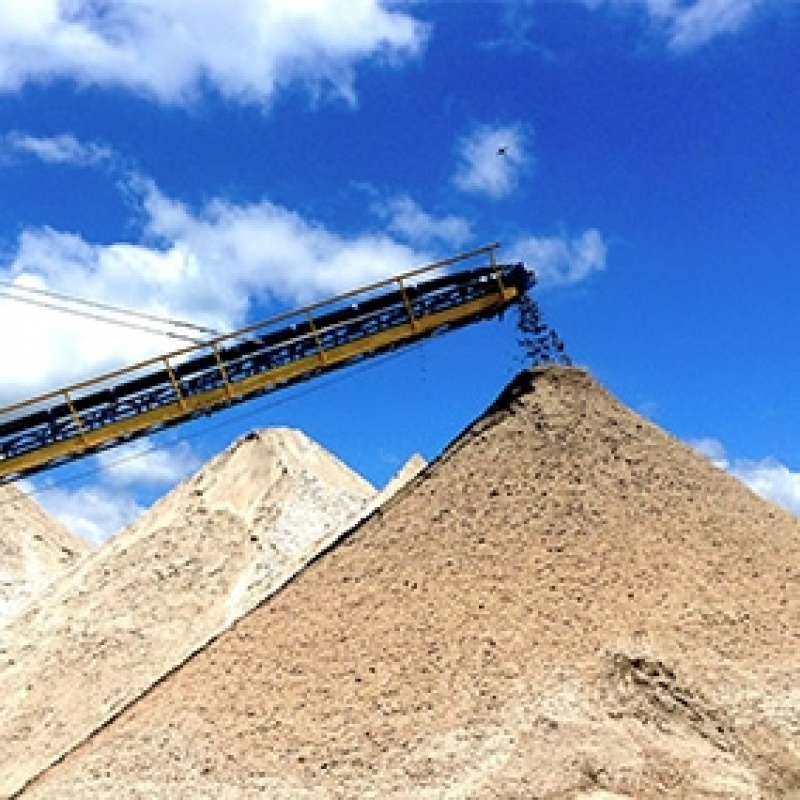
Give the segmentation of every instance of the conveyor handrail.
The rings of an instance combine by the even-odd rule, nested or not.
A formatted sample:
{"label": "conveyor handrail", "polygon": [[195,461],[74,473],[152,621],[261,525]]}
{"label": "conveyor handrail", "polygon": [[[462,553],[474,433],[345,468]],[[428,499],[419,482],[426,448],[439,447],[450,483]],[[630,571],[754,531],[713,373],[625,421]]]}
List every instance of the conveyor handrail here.
{"label": "conveyor handrail", "polygon": [[[428,336],[443,328],[454,328],[493,316],[523,296],[533,278],[522,265],[497,265],[494,252],[498,245],[490,245],[294,310],[191,347],[187,347],[0,409],[0,484],[7,481],[186,420],[342,366]],[[444,267],[487,253],[490,264],[451,274],[433,275]],[[276,325],[291,320],[295,323],[279,329]],[[408,281],[425,276],[429,279],[413,284]],[[355,298],[361,298],[358,304],[344,305]],[[388,286],[393,290],[375,294]]]}

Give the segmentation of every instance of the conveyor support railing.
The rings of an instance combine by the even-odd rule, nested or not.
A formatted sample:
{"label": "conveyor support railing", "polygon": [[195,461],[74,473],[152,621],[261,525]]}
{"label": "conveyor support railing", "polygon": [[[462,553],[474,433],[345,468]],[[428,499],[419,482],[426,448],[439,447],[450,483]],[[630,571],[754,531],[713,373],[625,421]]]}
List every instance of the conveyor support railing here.
{"label": "conveyor support railing", "polygon": [[[187,347],[0,409],[0,483],[5,483],[223,408],[447,330],[496,316],[523,296],[534,278],[521,264],[501,265],[496,263],[496,243],[293,311],[196,345]],[[453,272],[446,268],[478,257],[489,263]]]}

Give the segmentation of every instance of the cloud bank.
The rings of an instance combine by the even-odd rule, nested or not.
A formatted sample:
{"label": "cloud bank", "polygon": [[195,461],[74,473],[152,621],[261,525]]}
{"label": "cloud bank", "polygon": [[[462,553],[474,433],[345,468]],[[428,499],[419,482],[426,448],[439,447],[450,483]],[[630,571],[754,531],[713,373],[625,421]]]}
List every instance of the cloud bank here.
{"label": "cloud bank", "polygon": [[[214,330],[232,330],[247,322],[254,303],[278,302],[293,307],[412,269],[432,259],[424,252],[384,234],[341,235],[286,208],[266,201],[240,206],[218,199],[197,210],[163,194],[153,183],[140,180],[134,182],[143,218],[142,241],[97,244],[77,234],[44,227],[23,230],[11,257],[0,269],[0,279],[15,286],[49,290],[178,320],[188,320]],[[4,342],[25,337],[24,353],[16,347],[4,351],[0,387],[0,406],[185,345],[184,341],[130,330],[40,308],[9,298],[22,292],[0,287],[0,336]]]}
{"label": "cloud bank", "polygon": [[[275,304],[295,307],[413,269],[470,243],[474,235],[469,221],[457,215],[434,216],[405,194],[376,204],[373,209],[384,221],[385,231],[342,234],[269,200],[240,205],[218,197],[195,209],[164,193],[150,179],[127,178],[126,189],[136,201],[141,230],[136,241],[101,243],[89,241],[80,234],[41,227],[23,229],[5,263],[0,266],[0,336],[5,342],[23,336],[27,347],[6,349],[0,374],[0,406],[185,346],[186,329],[168,328],[170,335],[155,335],[65,314],[19,301],[26,288],[60,293],[174,320],[185,320],[215,331],[231,331],[253,320],[253,309]],[[543,286],[572,285],[605,268],[607,248],[600,233],[592,229],[572,238],[524,236],[502,253],[504,260],[524,262],[535,269]],[[20,142],[47,143],[48,157],[79,159],[96,152],[67,135],[54,140],[20,136]]]}
{"label": "cloud bank", "polygon": [[167,104],[185,103],[207,85],[226,97],[240,102],[266,103],[279,88],[297,82],[316,95],[327,93],[354,103],[355,65],[371,58],[392,64],[416,55],[425,44],[426,28],[407,14],[385,9],[379,0],[254,0],[233,3],[222,0],[116,0],[112,3],[99,3],[92,0],[26,0],[20,3],[0,2],[0,91],[17,91],[27,84],[67,80],[81,86],[113,87],[128,90]]}

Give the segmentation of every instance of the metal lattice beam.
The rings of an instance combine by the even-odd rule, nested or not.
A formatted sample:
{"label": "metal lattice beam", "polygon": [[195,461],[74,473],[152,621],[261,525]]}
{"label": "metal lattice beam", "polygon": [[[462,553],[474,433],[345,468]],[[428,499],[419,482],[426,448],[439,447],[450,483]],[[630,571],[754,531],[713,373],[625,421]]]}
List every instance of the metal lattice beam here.
{"label": "metal lattice beam", "polygon": [[[292,312],[196,346],[185,348],[0,410],[0,484],[27,475],[252,398],[418,340],[443,329],[452,329],[495,316],[522,297],[533,278],[521,265],[497,265],[494,258],[495,244]],[[481,255],[489,255],[489,265],[443,275],[442,267]]]}

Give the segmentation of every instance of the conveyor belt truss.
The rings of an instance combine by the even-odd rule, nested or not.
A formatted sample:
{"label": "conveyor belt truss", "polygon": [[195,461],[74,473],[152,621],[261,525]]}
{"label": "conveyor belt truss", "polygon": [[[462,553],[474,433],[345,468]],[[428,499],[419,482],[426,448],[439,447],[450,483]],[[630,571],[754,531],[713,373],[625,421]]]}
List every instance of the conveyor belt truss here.
{"label": "conveyor belt truss", "polygon": [[[524,295],[533,277],[522,265],[497,265],[495,244],[293,311],[231,333],[0,409],[0,484],[13,480],[264,394],[440,332],[496,316]],[[445,268],[478,257],[489,263],[448,273]]]}

